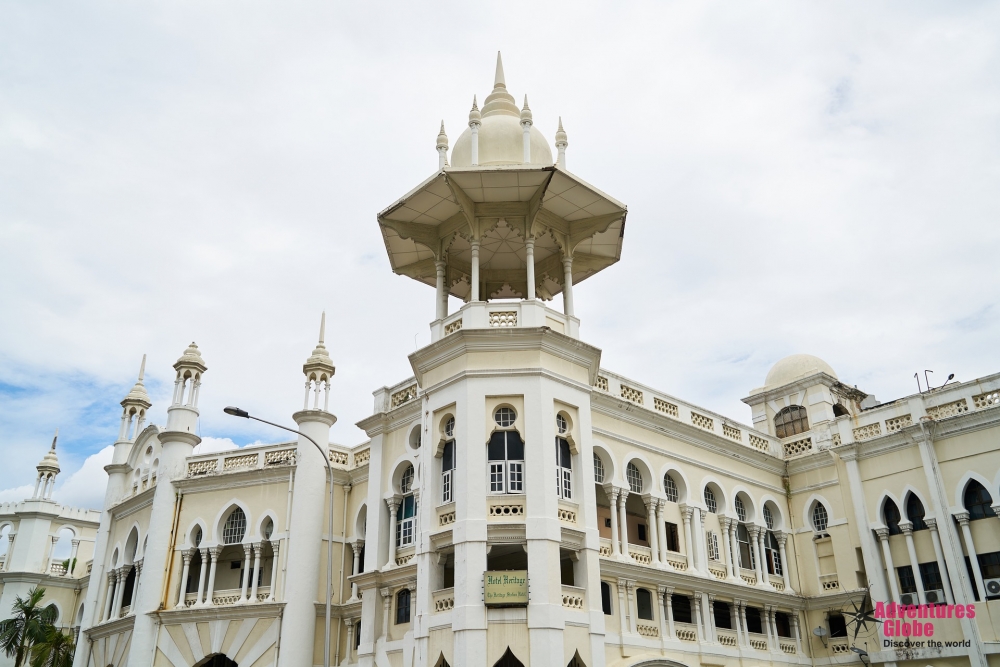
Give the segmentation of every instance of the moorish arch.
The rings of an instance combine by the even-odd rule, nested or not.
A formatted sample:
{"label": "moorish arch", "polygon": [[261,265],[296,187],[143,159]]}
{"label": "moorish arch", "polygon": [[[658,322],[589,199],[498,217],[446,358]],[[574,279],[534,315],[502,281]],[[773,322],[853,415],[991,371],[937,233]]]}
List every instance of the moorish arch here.
{"label": "moorish arch", "polygon": [[208,656],[201,661],[196,663],[195,667],[238,667],[238,664],[234,661],[230,659],[224,654],[220,653]]}
{"label": "moorish arch", "polygon": [[492,667],[525,667],[523,663],[513,654],[509,646],[508,646],[504,654]]}

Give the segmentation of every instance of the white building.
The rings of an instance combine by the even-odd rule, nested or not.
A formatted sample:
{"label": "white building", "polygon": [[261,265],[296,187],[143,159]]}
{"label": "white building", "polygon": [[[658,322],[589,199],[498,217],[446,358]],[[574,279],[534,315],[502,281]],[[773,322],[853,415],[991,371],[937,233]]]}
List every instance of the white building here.
{"label": "white building", "polygon": [[[307,383],[303,409],[291,416],[301,431],[324,447],[332,472],[335,511],[327,515],[327,466],[309,438],[215,454],[193,456],[198,401],[207,364],[193,343],[175,363],[176,384],[165,427],[142,425],[150,404],[140,381],[126,399],[92,564],[88,564],[76,667],[265,666],[340,665],[502,667],[511,666],[858,665],[862,649],[870,663],[892,665],[1000,665],[1000,431],[1000,373],[882,404],[839,379],[829,364],[805,354],[780,360],[748,398],[753,426],[746,425],[600,368],[601,351],[581,340],[571,287],[620,259],[627,207],[568,171],[563,126],[555,135],[556,154],[507,90],[499,59],[494,85],[451,151],[441,126],[438,170],[378,216],[393,270],[436,287],[432,343],[408,356],[415,376],[374,392],[374,413],[358,423],[370,439],[350,449],[331,444],[328,390],[335,370],[322,338],[302,369]],[[848,636],[843,612],[869,588],[875,601],[969,605],[976,615],[934,620],[936,638],[969,641],[967,646],[887,650],[870,629]],[[333,599],[331,623],[324,621],[328,581]],[[562,292],[562,313],[544,303]],[[448,294],[466,302],[449,314]],[[510,580],[497,590],[486,574]]]}

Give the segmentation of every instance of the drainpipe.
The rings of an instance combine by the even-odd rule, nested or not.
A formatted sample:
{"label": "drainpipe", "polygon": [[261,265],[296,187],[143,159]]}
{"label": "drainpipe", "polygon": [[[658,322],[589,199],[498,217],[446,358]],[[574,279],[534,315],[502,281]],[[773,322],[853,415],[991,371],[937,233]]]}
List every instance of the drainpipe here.
{"label": "drainpipe", "polygon": [[[344,488],[344,506],[342,528],[342,554],[339,578],[340,591],[338,605],[342,607],[344,598],[344,585],[343,576],[347,545],[346,540],[346,529],[347,507],[352,486],[349,482]],[[341,631],[343,624],[343,619],[341,614],[338,618],[337,638],[335,651],[334,666],[339,664],[339,655]]]}

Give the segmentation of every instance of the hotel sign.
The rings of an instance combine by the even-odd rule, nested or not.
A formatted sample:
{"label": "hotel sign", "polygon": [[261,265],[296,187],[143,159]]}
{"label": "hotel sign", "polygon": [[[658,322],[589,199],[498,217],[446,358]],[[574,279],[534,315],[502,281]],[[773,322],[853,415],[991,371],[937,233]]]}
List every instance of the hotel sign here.
{"label": "hotel sign", "polygon": [[485,571],[484,576],[484,599],[486,606],[526,606],[528,602],[528,582],[527,571]]}

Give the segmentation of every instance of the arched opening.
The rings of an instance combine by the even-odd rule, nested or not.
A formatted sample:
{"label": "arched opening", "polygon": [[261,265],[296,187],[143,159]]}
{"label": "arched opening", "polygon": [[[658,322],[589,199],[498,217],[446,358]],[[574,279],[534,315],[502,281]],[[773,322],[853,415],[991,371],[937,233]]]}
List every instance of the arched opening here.
{"label": "arched opening", "polygon": [[562,499],[572,500],[572,455],[570,445],[567,436],[569,427],[567,419],[560,413],[556,418],[557,434],[555,441],[555,450],[557,470],[557,496]]}
{"label": "arched opening", "polygon": [[[223,547],[216,558],[215,577],[213,589],[213,598],[242,591],[244,577],[248,575],[246,564],[249,546],[243,544],[248,528],[248,517],[241,507],[235,506],[227,515],[222,527],[221,534]],[[210,584],[206,581],[206,587]]]}
{"label": "arched opening", "polygon": [[780,438],[788,437],[802,433],[809,430],[807,411],[803,406],[793,405],[784,408],[775,416],[774,420],[776,436]]}
{"label": "arched opening", "polygon": [[238,664],[234,661],[230,659],[225,655],[220,653],[208,656],[201,661],[196,663],[195,667],[238,667]]}
{"label": "arched opening", "polygon": [[601,586],[602,610],[604,614],[610,616],[613,614],[611,593],[610,586],[607,582],[603,581],[602,580]]}
{"label": "arched opening", "polygon": [[0,562],[6,562],[9,555],[10,538],[10,534],[12,530],[12,524],[4,524],[0,529]]}
{"label": "arched opening", "polygon": [[691,624],[693,622],[691,598],[687,596],[678,594],[672,595],[672,608],[675,622]]}
{"label": "arched opening", "polygon": [[586,665],[580,656],[578,651],[576,651],[573,657],[568,664],[567,667],[586,667]]}
{"label": "arched opening", "polygon": [[649,590],[642,588],[636,588],[636,598],[637,618],[644,620],[653,620],[653,609],[652,596]]}
{"label": "arched opening", "polygon": [[413,465],[407,464],[400,477],[398,491],[402,495],[398,511],[395,532],[396,547],[400,548],[414,545],[417,506],[416,499],[412,489],[415,474]]}
{"label": "arched opening", "polygon": [[495,411],[494,418],[497,428],[491,435],[487,447],[489,466],[489,493],[494,494],[524,494],[524,442],[515,426],[516,415],[513,408],[502,406]]}
{"label": "arched opening", "polygon": [[993,501],[991,494],[982,484],[975,480],[970,480],[965,490],[963,497],[963,503],[965,508],[969,513],[969,520],[976,520],[996,516],[995,512],[991,506]]}
{"label": "arched opening", "polygon": [[64,527],[57,533],[57,540],[53,547],[52,555],[53,571],[64,573],[68,575],[74,571],[76,565],[76,561],[72,553],[72,543],[75,538],[75,532],[68,527]]}
{"label": "arched opening", "polygon": [[900,527],[901,517],[899,509],[895,502],[891,498],[887,498],[884,503],[883,508],[883,520],[887,528],[890,535],[899,535],[903,532]]}
{"label": "arched opening", "polygon": [[408,437],[408,441],[409,445],[412,449],[419,449],[422,443],[421,428],[419,424],[412,428]]}
{"label": "arched opening", "polygon": [[817,501],[814,505],[811,514],[811,519],[813,530],[817,533],[825,533],[829,525],[829,515],[826,508],[822,503]]}
{"label": "arched opening", "polygon": [[441,456],[441,495],[443,503],[454,502],[454,479],[456,464],[455,421],[454,416],[448,415],[444,423],[442,430],[445,440]]}
{"label": "arched opening", "polygon": [[835,403],[833,406],[833,411],[835,418],[837,417],[846,416],[850,414],[847,408],[839,403]]}
{"label": "arched opening", "polygon": [[127,607],[131,607],[133,600],[133,592],[135,587],[136,573],[136,569],[134,565],[129,568],[127,576],[124,583],[123,594],[121,603],[123,611]]}
{"label": "arched opening", "polygon": [[441,652],[439,656],[438,662],[434,663],[434,667],[451,667]]}
{"label": "arched opening", "polygon": [[523,663],[516,658],[508,646],[502,657],[494,665],[494,667],[524,667]]}
{"label": "arched opening", "polygon": [[926,530],[928,527],[925,521],[925,509],[922,503],[915,493],[910,493],[907,499],[906,508],[907,519],[911,522],[913,531]]}

